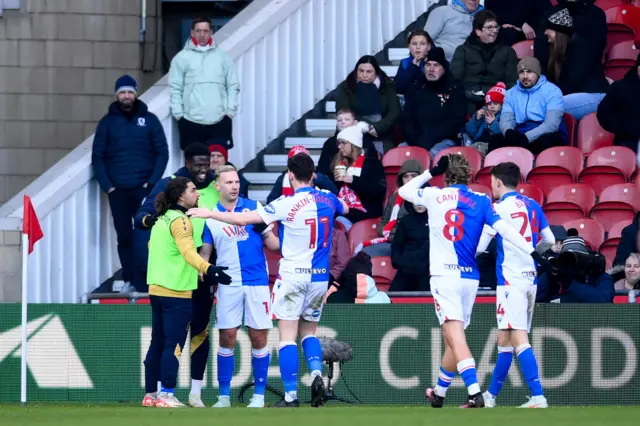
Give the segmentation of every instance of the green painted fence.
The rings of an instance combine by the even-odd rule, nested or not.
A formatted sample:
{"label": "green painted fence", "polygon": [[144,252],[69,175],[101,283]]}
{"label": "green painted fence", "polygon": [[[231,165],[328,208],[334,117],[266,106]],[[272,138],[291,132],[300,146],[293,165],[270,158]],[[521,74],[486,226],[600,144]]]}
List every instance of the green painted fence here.
{"label": "green painted fence", "polygon": [[[150,307],[145,305],[31,305],[29,310],[28,400],[33,402],[56,401],[101,402],[140,402],[143,396],[144,358],[150,338]],[[531,339],[539,362],[542,380],[549,402],[554,405],[640,404],[640,375],[638,371],[638,347],[640,343],[640,308],[636,305],[551,305],[537,305]],[[347,387],[365,404],[420,404],[424,402],[424,389],[435,383],[443,342],[432,305],[372,305],[330,306],[325,307],[318,334],[351,343],[355,359],[336,370],[335,390],[339,396],[350,397]],[[20,394],[20,305],[0,305],[0,402],[17,402]],[[467,336],[478,367],[478,378],[483,389],[488,387],[496,354],[496,330],[495,307],[490,305],[476,305]],[[240,330],[238,337],[235,375],[232,384],[234,398],[241,386],[252,381],[250,343],[246,331]],[[515,361],[498,402],[505,405],[524,403],[528,390]],[[215,355],[217,349],[217,332],[211,331],[211,351],[202,398],[213,403],[217,394]],[[269,376],[270,384],[281,390],[277,358],[278,331],[274,328],[269,335],[269,345],[273,348]],[[177,397],[186,399],[190,382],[188,350],[184,350],[181,362]],[[461,403],[466,393],[460,379],[456,378],[449,393],[451,403]],[[300,379],[303,398],[309,397],[304,387],[310,383],[302,357]]]}

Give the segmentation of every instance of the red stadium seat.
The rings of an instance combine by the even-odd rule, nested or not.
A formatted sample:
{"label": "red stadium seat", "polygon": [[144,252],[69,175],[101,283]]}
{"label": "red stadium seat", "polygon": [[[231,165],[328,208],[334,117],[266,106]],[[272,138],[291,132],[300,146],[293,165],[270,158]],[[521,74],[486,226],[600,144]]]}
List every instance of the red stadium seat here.
{"label": "red stadium seat", "polygon": [[369,241],[378,237],[377,229],[381,220],[379,217],[375,219],[365,219],[354,224],[351,228],[348,234],[348,241],[351,255],[353,254],[357,246],[364,241]]}
{"label": "red stadium seat", "polygon": [[596,195],[594,190],[589,186],[585,184],[565,184],[553,189],[548,195],[546,203],[543,208],[548,221],[551,225],[561,225],[567,221],[585,218],[588,214],[596,201]]}
{"label": "red stadium seat", "polygon": [[604,189],[601,194],[598,203],[591,208],[590,217],[597,220],[608,230],[612,228],[617,223],[628,220],[633,220],[636,212],[640,211],[640,186],[633,183],[625,183],[610,186]]}
{"label": "red stadium seat", "polygon": [[483,168],[476,174],[476,182],[490,187],[491,181],[491,167],[504,162],[512,162],[518,165],[520,169],[522,182],[533,167],[534,157],[532,153],[524,148],[514,147],[505,147],[494,150],[486,156]]}
{"label": "red stadium seat", "polygon": [[633,40],[627,40],[613,45],[608,55],[608,59],[605,63],[605,75],[615,81],[622,79],[629,69],[635,66],[636,60],[639,52],[635,45]]}
{"label": "red stadium seat", "polygon": [[536,165],[527,176],[527,182],[537,184],[547,196],[553,188],[560,185],[574,183],[577,179],[583,167],[583,156],[581,151],[574,147],[554,147],[547,149],[538,155],[536,159]]}
{"label": "red stadium seat", "polygon": [[534,56],[534,40],[526,40],[515,43],[511,46],[516,53],[518,59],[522,59],[524,57],[530,57]]}
{"label": "red stadium seat", "polygon": [[566,230],[573,228],[577,230],[579,234],[592,249],[593,250],[597,250],[604,241],[605,231],[603,226],[597,221],[593,219],[578,219],[576,220],[568,221],[563,224]]}
{"label": "red stadium seat", "polygon": [[395,276],[397,271],[393,268],[390,256],[378,256],[371,259],[373,268],[372,269],[372,274],[374,279],[376,283],[376,287],[381,291],[385,292],[389,290],[390,285]]}
{"label": "red stadium seat", "polygon": [[345,225],[341,222],[337,220],[334,220],[334,229],[340,229],[344,232],[347,233],[347,229]]}
{"label": "red stadium seat", "polygon": [[634,40],[637,32],[640,27],[640,9],[630,5],[622,5],[611,7],[605,10],[608,28],[606,53],[613,47],[620,42],[628,40]]}
{"label": "red stadium seat", "polygon": [[629,4],[627,0],[596,0],[595,2],[596,6],[600,7],[601,9],[606,11],[608,9],[617,6]]}
{"label": "red stadium seat", "polygon": [[521,194],[530,198],[537,202],[541,207],[544,202],[544,194],[541,188],[534,184],[521,184],[517,186],[517,191]]}
{"label": "red stadium seat", "polygon": [[468,188],[473,191],[486,194],[489,198],[493,200],[493,194],[491,188],[485,185],[474,183],[468,185]]}
{"label": "red stadium seat", "polygon": [[431,157],[428,151],[420,147],[398,147],[388,151],[383,157],[382,162],[384,168],[387,184],[387,198],[395,191],[397,190],[397,177],[401,167],[407,159],[416,159],[427,169],[430,167]]}
{"label": "red stadium seat", "polygon": [[615,255],[622,236],[622,231],[624,228],[632,223],[632,220],[624,220],[613,225],[609,231],[607,240],[603,242],[600,247],[599,252],[604,255],[607,260],[607,267],[609,268],[612,266]]}
{"label": "red stadium seat", "polygon": [[[469,147],[451,147],[441,151],[434,157],[433,162],[435,166],[441,157],[448,154],[460,154],[464,156],[470,164],[472,172],[471,179],[472,183],[474,180],[475,174],[479,171],[482,166],[482,155],[476,149]],[[444,187],[444,174],[431,179],[429,182],[431,186]]]}
{"label": "red stadium seat", "polygon": [[582,183],[586,183],[592,186],[598,196],[603,189],[611,185],[628,182],[636,167],[636,154],[628,148],[621,146],[612,146],[599,148],[593,151],[587,160],[587,166],[582,171],[579,176],[578,181]]}
{"label": "red stadium seat", "polygon": [[614,135],[606,131],[600,126],[595,113],[591,113],[581,119],[578,125],[577,146],[586,156],[596,149],[605,146],[612,146],[613,144]]}
{"label": "red stadium seat", "polygon": [[576,143],[577,121],[572,115],[568,113],[564,113],[563,120],[567,128],[570,145],[575,147]]}

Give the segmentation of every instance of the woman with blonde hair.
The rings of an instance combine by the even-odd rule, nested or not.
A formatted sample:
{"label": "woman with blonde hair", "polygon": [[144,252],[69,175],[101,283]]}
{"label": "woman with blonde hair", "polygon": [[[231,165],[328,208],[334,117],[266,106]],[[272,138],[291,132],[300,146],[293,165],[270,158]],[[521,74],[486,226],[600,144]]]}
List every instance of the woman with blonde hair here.
{"label": "woman with blonde hair", "polygon": [[615,282],[614,287],[616,291],[621,290],[629,290],[640,289],[640,253],[631,253],[626,260],[625,265],[618,265],[611,269],[608,274],[613,275],[624,270],[624,278],[621,279]]}

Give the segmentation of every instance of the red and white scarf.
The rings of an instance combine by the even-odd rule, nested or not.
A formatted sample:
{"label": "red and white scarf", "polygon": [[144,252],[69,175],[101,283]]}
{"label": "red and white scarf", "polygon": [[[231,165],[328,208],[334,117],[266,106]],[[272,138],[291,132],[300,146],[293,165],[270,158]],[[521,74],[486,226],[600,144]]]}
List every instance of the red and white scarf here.
{"label": "red and white scarf", "polygon": [[284,175],[282,187],[282,191],[281,195],[286,196],[290,196],[294,194],[294,190],[291,186],[291,184],[288,173],[285,173]]}
{"label": "red and white scarf", "polygon": [[383,236],[369,241],[365,241],[358,245],[359,246],[355,249],[355,253],[359,252],[362,248],[377,244],[388,242],[390,237],[390,233],[397,224],[399,212],[403,202],[403,200],[396,192],[395,198],[393,201],[393,207],[391,213],[389,222],[385,225],[382,232]]}
{"label": "red and white scarf", "polygon": [[[343,182],[337,197],[345,202],[350,209],[355,209],[360,210],[366,213],[366,210],[363,206],[359,197],[358,196],[348,183]],[[347,168],[346,173],[347,176],[360,177],[365,159],[364,155],[362,153],[355,162],[351,166]],[[344,160],[339,164],[346,167],[346,163]]]}

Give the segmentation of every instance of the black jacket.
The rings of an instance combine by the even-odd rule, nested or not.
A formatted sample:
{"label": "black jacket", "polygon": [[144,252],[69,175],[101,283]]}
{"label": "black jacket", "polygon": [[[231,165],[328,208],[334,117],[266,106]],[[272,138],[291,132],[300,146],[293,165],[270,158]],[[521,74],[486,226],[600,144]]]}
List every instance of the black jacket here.
{"label": "black jacket", "polygon": [[608,31],[605,12],[594,4],[596,0],[581,0],[577,2],[570,2],[559,0],[556,7],[548,10],[545,14],[539,28],[535,30],[537,35],[534,45],[534,56],[540,61],[543,74],[547,75],[547,69],[549,57],[549,47],[547,38],[544,32],[547,19],[550,15],[564,8],[568,8],[573,21],[574,34],[567,48],[559,81],[551,81],[560,87],[564,96],[575,93],[605,93],[610,88],[604,73],[604,68],[602,64],[603,55],[607,44],[607,35]]}
{"label": "black jacket", "polygon": [[600,124],[604,129],[615,135],[614,144],[625,146],[637,152],[640,135],[640,78],[638,75],[637,66],[633,66],[627,73],[623,79],[615,82],[610,86],[606,95],[599,105],[597,112],[597,117]]}
{"label": "black jacket", "polygon": [[467,93],[467,98],[476,102],[484,101],[484,96],[472,97],[470,92],[481,91],[485,93],[498,82],[503,82],[508,89],[514,86],[518,80],[517,67],[518,61],[516,53],[511,47],[496,43],[487,44],[480,41],[476,34],[472,33],[462,45],[456,48],[451,65],[451,71],[455,79],[462,82]]}
{"label": "black jacket", "polygon": [[399,271],[406,274],[417,275],[429,274],[429,236],[428,213],[417,213],[411,203],[405,203],[405,207],[409,213],[398,221],[397,227],[391,247],[391,254],[392,266]]}
{"label": "black jacket", "polygon": [[446,72],[441,79],[436,82],[427,82],[419,89],[406,94],[405,98],[406,102],[404,110],[403,123],[404,136],[409,145],[422,147],[429,150],[436,144],[446,139],[459,140],[465,121],[467,108],[467,103],[463,86],[455,80],[450,72]]}
{"label": "black jacket", "polygon": [[632,223],[623,229],[621,239],[616,251],[616,254],[613,262],[613,266],[620,265],[625,265],[626,261],[630,254],[638,252],[640,249],[637,245],[637,241],[640,224],[640,213],[637,213]]}
{"label": "black jacket", "polygon": [[[492,11],[498,16],[499,21],[499,25],[508,24],[521,28],[526,22],[536,31],[544,12],[552,7],[550,0],[485,0],[485,9]],[[525,36],[523,32],[508,28],[501,28],[499,34],[499,41],[505,45],[510,46],[517,42],[524,40]]]}
{"label": "black jacket", "polygon": [[[323,145],[317,167],[315,172],[330,176],[330,165],[334,158],[338,152],[337,141],[338,130],[335,135],[327,139]],[[373,143],[373,137],[368,134],[363,134],[363,148],[371,151],[375,151],[375,146]]]}
{"label": "black jacket", "polygon": [[[365,154],[365,160],[362,168],[360,177],[354,177],[353,181],[350,185],[353,190],[358,196],[363,206],[366,210],[365,218],[378,218],[382,217],[384,199],[386,194],[386,180],[384,170],[381,162],[378,158],[377,151],[373,150],[364,150]],[[344,182],[336,182],[331,172],[327,177],[334,183],[339,191]]]}

